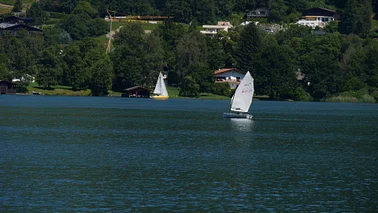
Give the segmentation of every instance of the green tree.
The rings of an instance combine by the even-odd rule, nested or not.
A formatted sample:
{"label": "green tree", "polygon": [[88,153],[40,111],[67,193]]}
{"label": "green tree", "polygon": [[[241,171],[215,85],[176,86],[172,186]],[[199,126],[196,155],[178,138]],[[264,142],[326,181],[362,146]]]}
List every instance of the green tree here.
{"label": "green tree", "polygon": [[180,91],[179,94],[180,96],[193,97],[199,97],[200,93],[199,92],[199,86],[194,79],[190,76],[185,76],[181,85]]}
{"label": "green tree", "polygon": [[[194,73],[200,70],[208,70],[207,57],[207,48],[205,39],[204,35],[203,35],[198,32],[193,32],[183,36],[183,37],[178,40],[176,50],[176,60],[177,62],[176,67],[176,71],[179,85],[183,84],[186,76],[191,76],[191,80],[197,82],[199,77],[199,76]],[[182,94],[186,94],[185,88],[182,88],[183,91]]]}
{"label": "green tree", "polygon": [[88,84],[87,85],[88,76],[86,72],[86,64],[83,60],[82,52],[80,51],[80,47],[78,43],[74,43],[64,50],[64,55],[63,59],[67,65],[67,67],[64,72],[63,82],[71,86],[72,86],[73,90],[79,90],[85,88]]}
{"label": "green tree", "polygon": [[[32,51],[26,46],[24,38],[19,38],[12,35],[4,35],[4,45],[5,53],[9,60],[9,65],[8,67],[13,79],[14,78],[21,78],[27,74],[32,75],[34,72],[34,66],[36,63],[36,59],[34,56]],[[19,31],[17,37],[23,33]]]}
{"label": "green tree", "polygon": [[76,5],[74,9],[71,14],[82,14],[84,13],[87,14],[90,18],[95,19],[98,13],[91,5],[89,2],[85,1],[79,1]]}
{"label": "green tree", "polygon": [[99,60],[103,58],[104,51],[102,47],[98,43],[95,39],[91,38],[86,38],[82,40],[74,42],[63,51],[63,58],[66,63],[67,67],[64,71],[63,80],[64,83],[72,86],[73,90],[79,90],[88,88],[90,86],[91,72],[91,67]]}
{"label": "green tree", "polygon": [[250,24],[245,27],[245,29],[241,32],[240,37],[240,39],[237,45],[236,51],[236,55],[237,67],[238,68],[243,71],[250,71],[253,76],[256,71],[256,66],[255,68],[254,63],[255,59],[260,52],[261,41],[261,37],[260,33],[257,28],[254,24]]}
{"label": "green tree", "polygon": [[190,23],[190,22],[192,19],[192,13],[190,3],[192,3],[188,0],[181,1],[179,0],[172,0],[167,2],[167,14],[173,17],[176,22]]}
{"label": "green tree", "polygon": [[109,57],[105,56],[94,64],[91,68],[91,74],[92,72],[91,81],[91,86],[90,86],[92,93],[93,96],[102,96],[107,95],[109,90],[111,89],[113,77],[113,68],[112,63]]}
{"label": "green tree", "polygon": [[14,12],[18,12],[22,11],[23,4],[22,0],[16,0],[14,4],[14,6],[12,10]]}
{"label": "green tree", "polygon": [[40,60],[38,64],[38,72],[36,76],[36,81],[40,85],[46,88],[52,88],[52,86],[54,86],[58,84],[58,79],[59,77],[62,73],[62,58],[60,54],[60,48],[56,46],[51,46],[44,51],[41,59]]}
{"label": "green tree", "polygon": [[256,77],[255,85],[256,93],[269,95],[270,98],[291,98],[290,96],[296,87],[296,78],[297,64],[295,52],[289,46],[283,45],[281,46],[273,42],[263,50],[261,54],[256,61],[256,65],[258,68],[256,72],[255,79]]}
{"label": "green tree", "polygon": [[48,13],[43,10],[39,2],[34,2],[28,10],[27,9],[26,15],[29,17],[34,18],[34,23],[39,25],[44,24],[45,24],[48,19]]}
{"label": "green tree", "polygon": [[341,40],[339,34],[327,34],[323,37],[318,37],[310,43],[310,47],[304,54],[299,57],[301,64],[301,71],[305,76],[305,82],[309,82],[309,85],[306,89],[311,95],[316,100],[320,100],[330,96],[341,91],[343,83],[343,76],[340,70],[341,48]]}
{"label": "green tree", "polygon": [[132,23],[122,28],[119,33],[116,34],[114,40],[115,50],[110,53],[114,68],[115,76],[113,87],[116,90],[121,91],[129,87],[138,85],[151,86],[154,84],[159,72],[163,70],[164,62],[162,45],[159,37],[154,34],[146,34],[139,23]]}
{"label": "green tree", "polygon": [[287,16],[286,11],[287,13],[287,7],[284,0],[274,0],[276,1],[272,1],[272,5],[271,14],[270,13],[269,19],[275,22],[280,22]]}
{"label": "green tree", "polygon": [[372,1],[370,0],[360,0],[358,14],[357,13],[358,18],[356,24],[356,26],[355,33],[361,36],[362,37],[367,37],[370,31],[372,23],[371,18],[373,13],[372,8]]}
{"label": "green tree", "polygon": [[342,33],[347,34],[354,33],[356,28],[358,15],[358,4],[357,0],[347,0],[345,7],[343,16],[339,24],[339,31]]}
{"label": "green tree", "polygon": [[209,69],[211,69],[215,70],[221,68],[223,68],[225,65],[226,55],[223,48],[222,41],[218,39],[214,39],[209,37],[206,37],[206,44],[208,56],[208,60],[207,62],[209,66]]}
{"label": "green tree", "polygon": [[183,24],[175,23],[171,21],[166,21],[168,22],[164,22],[164,24],[160,24],[155,32],[160,35],[164,52],[164,58],[166,62],[165,68],[169,73],[168,84],[177,84],[178,81],[177,78],[176,72],[174,72],[174,68],[176,64],[176,59],[175,55],[176,45],[177,41],[184,35],[187,34],[187,28],[184,27]]}
{"label": "green tree", "polygon": [[92,8],[88,2],[80,2],[69,16],[64,21],[60,23],[60,27],[69,33],[73,40],[78,40],[82,39],[86,37],[93,37],[105,34],[108,30],[107,24],[104,20],[97,18],[97,11]]}
{"label": "green tree", "polygon": [[144,57],[141,58],[142,66],[142,68],[141,73],[144,78],[142,78],[142,85],[146,85],[149,86],[154,85],[159,74],[163,69],[165,65],[163,48],[161,44],[162,43],[159,36],[153,33],[154,34],[150,34],[144,35],[143,43],[143,47]]}
{"label": "green tree", "polygon": [[348,0],[345,7],[343,16],[339,25],[339,30],[341,33],[348,34],[353,33],[365,37],[367,36],[371,28],[371,16],[373,12],[372,9],[372,0],[360,0],[359,2],[356,0]]}
{"label": "green tree", "polygon": [[215,4],[214,0],[194,0],[196,1],[192,1],[190,6],[192,11],[194,14],[193,15],[198,22],[198,23],[203,24],[211,23],[215,22]]}
{"label": "green tree", "polygon": [[0,79],[3,80],[10,80],[10,75],[7,65],[4,63],[0,63]]}

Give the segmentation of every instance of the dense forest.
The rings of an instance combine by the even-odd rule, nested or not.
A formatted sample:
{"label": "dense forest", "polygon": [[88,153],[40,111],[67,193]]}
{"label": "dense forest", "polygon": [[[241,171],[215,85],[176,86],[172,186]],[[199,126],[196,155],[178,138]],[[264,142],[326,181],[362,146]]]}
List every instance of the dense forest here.
{"label": "dense forest", "polygon": [[[344,95],[357,100],[376,102],[378,98],[378,39],[377,22],[374,15],[378,10],[378,1],[365,0],[218,0],[93,0],[85,1],[67,0],[39,0],[26,9],[26,16],[34,19],[32,24],[42,26],[43,34],[30,33],[21,30],[15,35],[3,32],[0,39],[0,79],[22,78],[26,86],[33,75],[40,86],[53,89],[55,85],[68,85],[74,90],[91,89],[93,95],[107,95],[110,90],[122,92],[126,88],[137,85],[153,87],[159,72],[164,70],[169,74],[168,85],[180,88],[180,96],[197,97],[202,93],[211,93],[229,96],[232,92],[227,84],[214,84],[214,71],[220,68],[235,67],[243,71],[250,71],[255,79],[255,92],[259,95],[266,95],[273,99],[290,99],[303,101],[322,100],[340,95]],[[109,23],[103,19],[107,14],[106,9],[116,11],[121,15],[163,15],[172,17],[159,25],[150,33],[145,33],[144,26],[137,22],[128,23],[115,34],[110,53],[105,52],[106,46],[96,38],[109,32]],[[322,7],[335,10],[342,14],[341,19],[328,24],[324,29],[314,29],[294,24],[301,16],[303,11],[315,7]],[[270,7],[271,15],[266,18],[260,18],[252,21],[280,24],[283,29],[276,33],[267,33],[254,24],[240,25],[245,19],[245,12],[258,7]],[[230,20],[235,27],[228,32],[220,32],[214,37],[205,36],[199,32],[202,24],[213,24],[221,20]],[[48,24],[55,14],[62,14],[62,19],[53,24]],[[22,0],[16,0],[14,6],[22,10]],[[298,72],[304,77],[300,82],[297,78]],[[326,32],[318,34],[319,30]]]}

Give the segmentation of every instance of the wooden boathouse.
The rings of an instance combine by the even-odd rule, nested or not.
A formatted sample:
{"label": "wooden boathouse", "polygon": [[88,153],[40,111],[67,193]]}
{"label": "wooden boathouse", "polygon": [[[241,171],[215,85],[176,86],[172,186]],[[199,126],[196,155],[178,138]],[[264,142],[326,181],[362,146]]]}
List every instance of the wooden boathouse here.
{"label": "wooden boathouse", "polygon": [[15,84],[4,80],[0,80],[0,94],[16,94],[16,88]]}
{"label": "wooden boathouse", "polygon": [[150,90],[145,88],[141,86],[133,86],[135,87],[131,87],[124,90],[125,91],[122,95],[122,97],[140,98],[149,98],[150,96]]}

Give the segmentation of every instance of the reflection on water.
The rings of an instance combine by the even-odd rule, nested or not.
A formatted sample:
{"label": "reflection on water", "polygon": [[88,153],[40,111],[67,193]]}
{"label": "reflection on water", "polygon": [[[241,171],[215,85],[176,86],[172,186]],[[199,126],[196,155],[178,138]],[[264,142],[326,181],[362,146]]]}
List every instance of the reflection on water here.
{"label": "reflection on water", "polygon": [[253,120],[249,119],[232,118],[230,119],[231,123],[231,126],[234,131],[245,132],[249,132],[253,130],[253,126],[254,126]]}

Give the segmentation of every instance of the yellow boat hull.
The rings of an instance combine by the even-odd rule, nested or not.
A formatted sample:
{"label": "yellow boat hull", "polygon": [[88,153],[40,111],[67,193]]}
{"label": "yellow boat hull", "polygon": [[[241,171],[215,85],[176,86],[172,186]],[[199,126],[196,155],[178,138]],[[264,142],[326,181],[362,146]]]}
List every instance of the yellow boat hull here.
{"label": "yellow boat hull", "polygon": [[166,100],[170,97],[168,96],[152,96],[153,99],[158,100]]}

